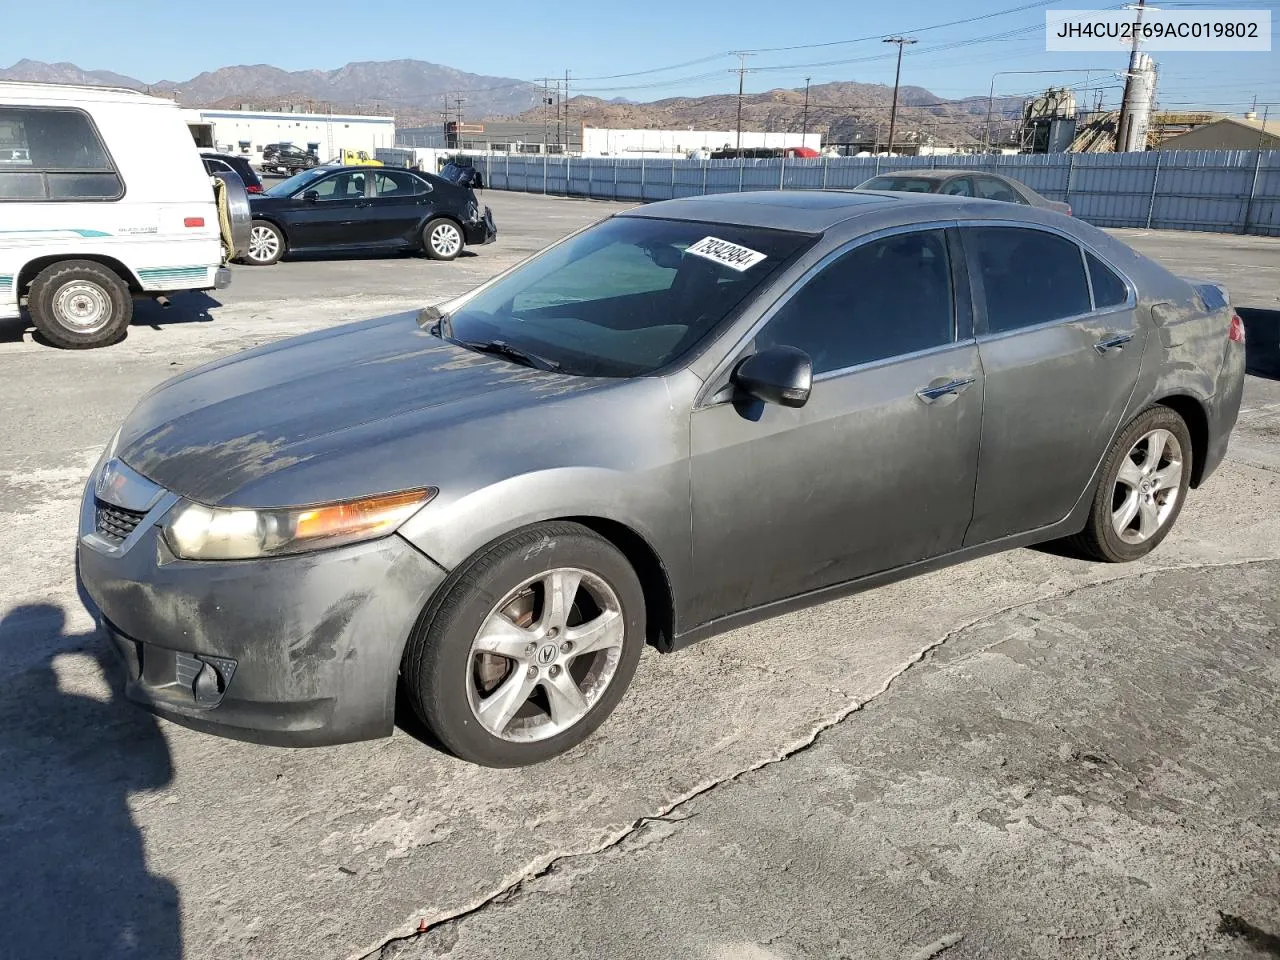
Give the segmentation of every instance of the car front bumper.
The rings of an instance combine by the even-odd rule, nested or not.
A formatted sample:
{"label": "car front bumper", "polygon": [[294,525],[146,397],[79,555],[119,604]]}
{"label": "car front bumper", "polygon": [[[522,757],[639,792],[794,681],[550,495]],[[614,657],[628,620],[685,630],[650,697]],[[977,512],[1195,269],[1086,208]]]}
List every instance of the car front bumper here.
{"label": "car front bumper", "polygon": [[481,245],[494,242],[497,237],[497,229],[490,208],[486,206],[482,217],[473,223],[464,224],[464,237],[467,245]]}
{"label": "car front bumper", "polygon": [[168,493],[153,501],[134,530],[117,543],[99,534],[96,471],[82,503],[77,559],[79,591],[125,663],[128,698],[169,719],[194,728],[244,740],[290,746],[324,745],[385,736],[392,732],[398,667],[403,647],[424,605],[445,579],[446,572],[399,536],[333,549],[261,560],[196,562],[175,558],[161,534],[159,521],[177,499]]}

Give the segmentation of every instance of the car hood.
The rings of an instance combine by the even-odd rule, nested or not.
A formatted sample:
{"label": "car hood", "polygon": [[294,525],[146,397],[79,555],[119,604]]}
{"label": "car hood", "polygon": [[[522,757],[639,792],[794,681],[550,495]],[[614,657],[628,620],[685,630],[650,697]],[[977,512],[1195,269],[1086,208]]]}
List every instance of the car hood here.
{"label": "car hood", "polygon": [[422,485],[424,478],[399,473],[401,463],[420,462],[425,430],[491,416],[609,383],[601,380],[540,371],[449,344],[421,329],[413,312],[334,328],[262,347],[201,367],[161,385],[141,400],[122,426],[116,455],[131,467],[175,493],[203,503],[266,506],[329,501]]}

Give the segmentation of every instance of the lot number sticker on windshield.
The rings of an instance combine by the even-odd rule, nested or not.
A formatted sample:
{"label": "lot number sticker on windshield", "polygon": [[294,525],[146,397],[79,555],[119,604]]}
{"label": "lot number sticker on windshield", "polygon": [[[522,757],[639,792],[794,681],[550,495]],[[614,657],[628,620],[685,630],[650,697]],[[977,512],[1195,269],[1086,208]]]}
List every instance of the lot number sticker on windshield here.
{"label": "lot number sticker on windshield", "polygon": [[740,272],[745,271],[760,261],[766,259],[766,255],[746,247],[713,237],[707,236],[687,248],[685,252],[706,258]]}

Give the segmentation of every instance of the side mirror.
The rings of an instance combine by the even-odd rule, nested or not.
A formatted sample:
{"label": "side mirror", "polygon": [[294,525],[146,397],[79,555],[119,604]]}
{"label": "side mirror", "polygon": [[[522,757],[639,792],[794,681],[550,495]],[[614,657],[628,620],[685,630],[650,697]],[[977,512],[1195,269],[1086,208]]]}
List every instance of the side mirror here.
{"label": "side mirror", "polygon": [[311,203],[317,202],[319,198],[319,193],[315,190],[307,190],[302,193],[301,198],[304,202]]}
{"label": "side mirror", "polygon": [[808,354],[798,348],[780,345],[768,347],[742,360],[735,369],[731,379],[737,388],[747,394],[766,403],[796,408],[804,406],[809,398],[812,387],[812,363]]}

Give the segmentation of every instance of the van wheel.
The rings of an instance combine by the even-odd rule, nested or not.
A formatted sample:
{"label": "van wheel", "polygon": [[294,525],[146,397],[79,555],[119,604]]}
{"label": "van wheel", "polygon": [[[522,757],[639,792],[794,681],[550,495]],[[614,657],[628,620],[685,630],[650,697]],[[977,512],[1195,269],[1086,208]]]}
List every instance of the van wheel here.
{"label": "van wheel", "polygon": [[423,230],[423,247],[428,257],[435,260],[448,261],[455,259],[463,248],[463,238],[460,228],[452,221],[441,217],[429,222]]}
{"label": "van wheel", "polygon": [[254,220],[251,225],[248,249],[244,258],[245,262],[252,265],[265,266],[277,263],[285,252],[285,241],[282,233],[274,224],[261,220]]}
{"label": "van wheel", "polygon": [[132,319],[133,299],[126,283],[108,267],[92,261],[70,260],[51,265],[37,275],[29,290],[28,306],[35,327],[50,344],[65,349],[86,349],[112,344],[123,338]]}

